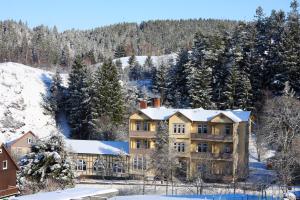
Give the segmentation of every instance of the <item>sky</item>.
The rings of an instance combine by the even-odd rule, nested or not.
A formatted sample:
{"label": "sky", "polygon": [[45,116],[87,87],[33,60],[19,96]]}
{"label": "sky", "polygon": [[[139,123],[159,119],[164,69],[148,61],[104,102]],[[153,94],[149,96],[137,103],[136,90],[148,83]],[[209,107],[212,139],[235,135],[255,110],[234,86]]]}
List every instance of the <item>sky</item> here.
{"label": "sky", "polygon": [[255,14],[255,11],[258,6],[262,6],[266,14],[269,15],[272,9],[279,10],[289,11],[290,0],[1,0],[0,20],[12,19],[17,21],[21,20],[26,23],[31,27],[37,26],[43,24],[53,28],[55,24],[60,32],[71,28],[80,29],[88,29],[123,22],[135,22],[139,23],[143,21],[158,19],[176,19],[203,18],[226,19],[242,20],[247,21],[252,20]]}

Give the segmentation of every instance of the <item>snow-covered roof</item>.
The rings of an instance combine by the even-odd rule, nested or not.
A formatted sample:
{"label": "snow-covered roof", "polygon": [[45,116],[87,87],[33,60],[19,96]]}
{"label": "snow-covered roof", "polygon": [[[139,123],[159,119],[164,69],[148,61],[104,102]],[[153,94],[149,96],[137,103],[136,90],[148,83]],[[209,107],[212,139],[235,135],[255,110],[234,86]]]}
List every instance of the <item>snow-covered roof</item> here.
{"label": "snow-covered roof", "polygon": [[90,188],[70,188],[68,189],[55,191],[49,192],[41,192],[34,194],[21,196],[17,197],[13,197],[12,200],[34,200],[38,199],[45,200],[54,200],[52,199],[58,200],[62,200],[79,199],[92,196],[109,194],[118,192],[118,190],[116,189],[108,189]]}
{"label": "snow-covered roof", "polygon": [[141,112],[150,118],[154,120],[166,120],[171,116],[176,113],[180,113],[192,121],[209,121],[215,117],[220,114],[222,114],[226,116],[235,122],[248,121],[250,116],[250,111],[236,110],[206,110],[202,108],[192,109],[178,109],[162,107],[155,108],[151,107],[149,107],[145,109],[140,109]]}
{"label": "snow-covered roof", "polygon": [[65,140],[67,149],[74,153],[93,154],[110,155],[114,155],[125,154],[125,155],[129,154],[129,146],[128,142],[116,141],[108,141],[88,140],[79,140],[67,139]]}

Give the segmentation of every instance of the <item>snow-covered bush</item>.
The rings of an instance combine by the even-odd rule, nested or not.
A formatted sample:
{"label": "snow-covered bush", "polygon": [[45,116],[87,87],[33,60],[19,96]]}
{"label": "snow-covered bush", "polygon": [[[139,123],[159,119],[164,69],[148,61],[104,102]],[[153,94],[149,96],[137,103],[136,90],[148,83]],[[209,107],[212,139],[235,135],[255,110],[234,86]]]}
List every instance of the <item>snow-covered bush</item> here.
{"label": "snow-covered bush", "polygon": [[71,162],[68,158],[63,139],[60,135],[51,135],[49,139],[43,140],[38,140],[32,147],[32,152],[26,155],[19,163],[20,167],[20,171],[18,175],[18,183],[20,190],[24,193],[29,193],[36,192],[41,190],[45,190],[62,189],[74,185],[74,174],[71,167]]}

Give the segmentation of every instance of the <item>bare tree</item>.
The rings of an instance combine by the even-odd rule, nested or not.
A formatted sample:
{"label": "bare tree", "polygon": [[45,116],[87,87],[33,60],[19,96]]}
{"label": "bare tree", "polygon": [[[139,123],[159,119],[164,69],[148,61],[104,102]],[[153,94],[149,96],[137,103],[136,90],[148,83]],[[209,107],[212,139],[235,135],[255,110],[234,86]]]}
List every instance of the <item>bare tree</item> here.
{"label": "bare tree", "polygon": [[285,191],[287,185],[292,181],[294,170],[298,161],[296,151],[298,147],[293,145],[293,141],[300,135],[300,102],[294,97],[294,93],[287,82],[285,86],[284,93],[282,96],[273,98],[271,99],[267,99],[263,112],[262,117],[262,129],[266,143],[272,147],[276,152],[272,164],[277,172],[278,174],[278,179],[281,183]]}

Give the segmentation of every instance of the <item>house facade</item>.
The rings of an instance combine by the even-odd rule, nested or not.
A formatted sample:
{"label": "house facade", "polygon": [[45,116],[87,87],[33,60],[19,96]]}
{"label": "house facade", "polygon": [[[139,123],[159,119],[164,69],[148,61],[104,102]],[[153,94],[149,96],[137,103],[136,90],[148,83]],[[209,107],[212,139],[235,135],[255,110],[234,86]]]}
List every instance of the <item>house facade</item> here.
{"label": "house facade", "polygon": [[16,173],[18,169],[18,167],[14,161],[6,148],[4,144],[0,144],[0,199],[6,197],[18,194],[18,189],[16,186]]}
{"label": "house facade", "polygon": [[128,142],[114,141],[83,140],[76,140],[68,139],[65,140],[67,149],[70,154],[70,157],[74,164],[74,168],[77,176],[82,177],[129,177],[129,159]]}
{"label": "house facade", "polygon": [[27,154],[31,152],[31,147],[32,145],[38,138],[33,132],[29,131],[30,132],[25,133],[21,136],[6,143],[6,147],[14,159],[16,161],[20,160],[20,158]]}
{"label": "house facade", "polygon": [[184,171],[185,178],[193,178],[205,169],[204,178],[213,181],[231,181],[234,179],[245,179],[248,175],[248,158],[249,154],[248,150],[250,126],[250,112],[239,110],[217,110],[191,109],[174,109],[161,107],[159,100],[155,99],[153,107],[147,107],[144,101],[141,104],[141,109],[130,116],[129,123],[129,137],[131,174],[145,174],[149,176],[154,175],[147,168],[151,158],[151,154],[154,150],[158,124],[163,120],[168,124],[170,148],[178,158]]}

